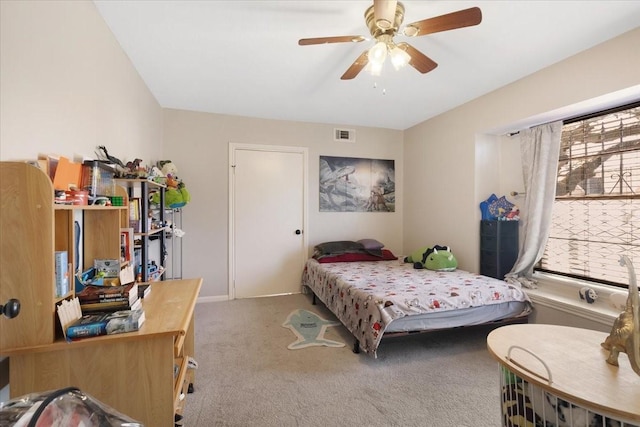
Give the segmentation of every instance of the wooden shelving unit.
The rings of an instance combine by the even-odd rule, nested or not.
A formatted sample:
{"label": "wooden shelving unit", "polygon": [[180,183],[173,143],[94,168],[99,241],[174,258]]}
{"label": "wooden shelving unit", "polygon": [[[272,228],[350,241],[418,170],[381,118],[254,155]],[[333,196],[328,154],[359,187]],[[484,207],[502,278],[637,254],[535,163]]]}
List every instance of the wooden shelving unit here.
{"label": "wooden shelving unit", "polygon": [[[78,214],[82,217],[82,266],[92,265],[95,258],[120,259],[120,229],[128,226],[129,212],[127,207],[54,205],[54,191],[50,178],[38,168],[22,162],[0,162],[0,302],[15,298],[21,301],[21,313],[12,320],[0,315],[0,356],[10,357],[9,379],[11,398],[34,392],[47,391],[70,386],[76,386],[117,410],[149,426],[174,426],[174,413],[181,411],[184,400],[179,397],[194,379],[193,370],[185,367],[190,355],[194,356],[194,327],[193,310],[203,279],[194,279],[153,283],[151,292],[142,302],[147,320],[138,332],[90,338],[70,343],[64,340],[55,309],[60,300],[74,296],[73,284],[67,295],[55,297],[54,251],[67,251],[71,276],[75,268],[76,251],[74,222]],[[180,375],[174,376],[175,363],[182,367]],[[119,187],[117,193],[126,199],[127,191]]]}
{"label": "wooden shelving unit", "polygon": [[[128,221],[128,207],[65,205],[54,204],[54,190],[50,179],[43,171],[29,164],[20,162],[0,162],[0,233],[1,237],[0,264],[0,300],[5,301],[11,298],[18,298],[22,303],[21,315],[14,319],[0,318],[0,351],[11,348],[51,343],[61,335],[55,310],[56,303],[74,296],[73,285],[76,253],[74,221],[77,214],[81,216],[83,241],[81,267],[93,265],[93,259],[120,259],[119,229]],[[67,294],[59,297],[55,296],[54,251],[66,251],[68,255],[70,290]],[[119,187],[118,194],[127,197],[124,189]]]}

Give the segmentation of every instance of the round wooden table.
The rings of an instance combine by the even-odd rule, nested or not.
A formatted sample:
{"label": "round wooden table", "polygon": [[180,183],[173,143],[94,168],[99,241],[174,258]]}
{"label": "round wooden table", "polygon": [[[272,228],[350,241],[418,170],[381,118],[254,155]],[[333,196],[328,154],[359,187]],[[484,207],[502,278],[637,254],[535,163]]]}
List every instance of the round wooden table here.
{"label": "round wooden table", "polygon": [[609,353],[600,346],[609,333],[579,328],[540,324],[517,324],[497,328],[488,335],[487,344],[489,352],[506,369],[526,381],[554,395],[595,413],[629,423],[640,425],[640,376],[633,372],[626,354],[620,352],[618,368],[605,362]]}

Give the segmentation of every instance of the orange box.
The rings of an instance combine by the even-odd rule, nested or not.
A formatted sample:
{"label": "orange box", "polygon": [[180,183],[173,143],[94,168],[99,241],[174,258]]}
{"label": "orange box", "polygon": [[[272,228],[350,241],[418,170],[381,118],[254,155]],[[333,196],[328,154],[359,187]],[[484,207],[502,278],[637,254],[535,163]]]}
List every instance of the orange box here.
{"label": "orange box", "polygon": [[54,189],[60,190],[81,189],[82,165],[78,163],[73,163],[66,158],[61,156],[58,161],[58,164],[55,171],[55,175],[53,181]]}

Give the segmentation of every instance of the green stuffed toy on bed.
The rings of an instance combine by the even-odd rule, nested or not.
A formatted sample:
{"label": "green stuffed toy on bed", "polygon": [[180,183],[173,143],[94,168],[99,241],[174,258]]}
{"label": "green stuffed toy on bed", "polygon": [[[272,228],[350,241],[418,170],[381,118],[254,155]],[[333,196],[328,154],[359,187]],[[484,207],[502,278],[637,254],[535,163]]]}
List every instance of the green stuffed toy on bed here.
{"label": "green stuffed toy on bed", "polygon": [[453,271],[457,269],[457,260],[450,250],[451,249],[447,246],[436,245],[432,247],[423,247],[413,252],[407,257],[405,257],[404,262],[409,263],[413,263],[414,269],[421,269],[425,268],[430,270],[439,271]]}

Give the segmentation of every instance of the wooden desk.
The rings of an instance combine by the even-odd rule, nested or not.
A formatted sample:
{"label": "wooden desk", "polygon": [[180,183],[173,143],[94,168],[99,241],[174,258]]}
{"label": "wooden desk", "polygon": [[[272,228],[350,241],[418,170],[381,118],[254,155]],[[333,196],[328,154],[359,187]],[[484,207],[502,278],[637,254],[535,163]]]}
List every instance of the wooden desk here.
{"label": "wooden desk", "polygon": [[[49,345],[35,346],[15,349],[3,354],[10,357],[10,391],[13,398],[32,392],[52,390],[70,386],[74,386],[121,412],[150,427],[174,427],[174,412],[180,412],[182,403],[180,395],[193,380],[193,370],[187,370],[187,356],[194,356],[194,308],[203,279],[187,279],[152,283],[151,293],[143,301],[146,319],[141,329],[136,332],[91,338],[73,342],[57,341]],[[174,378],[174,367],[177,363],[180,368],[179,375]]]}
{"label": "wooden desk", "polygon": [[[604,341],[608,333],[578,328],[551,325],[533,324],[503,326],[494,330],[488,335],[487,342],[489,352],[497,359],[502,366],[526,381],[558,397],[578,405],[590,411],[633,424],[640,424],[640,376],[634,373],[625,354],[620,354],[618,367],[606,363],[608,352],[601,348],[600,343]],[[511,346],[519,346],[532,352],[546,363],[552,376],[552,383],[547,382],[548,374],[542,363],[528,353],[519,349],[512,349],[510,360],[507,356]]]}

